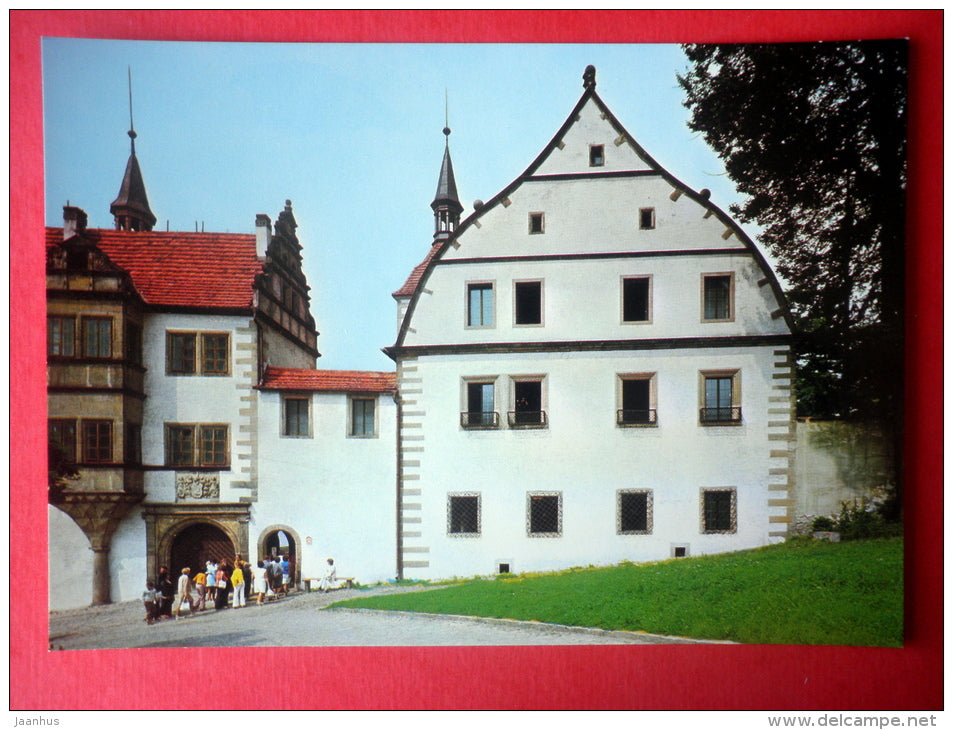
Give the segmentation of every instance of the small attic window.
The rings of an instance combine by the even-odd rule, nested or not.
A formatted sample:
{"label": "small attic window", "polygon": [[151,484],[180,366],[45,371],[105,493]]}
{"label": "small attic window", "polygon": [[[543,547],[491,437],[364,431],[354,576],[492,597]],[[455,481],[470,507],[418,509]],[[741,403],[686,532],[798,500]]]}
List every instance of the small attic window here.
{"label": "small attic window", "polygon": [[641,208],[639,211],[639,228],[643,230],[655,229],[655,213],[654,208]]}
{"label": "small attic window", "polygon": [[531,212],[529,215],[529,234],[542,234],[544,231],[544,214],[541,212]]}
{"label": "small attic window", "polygon": [[604,145],[590,145],[589,152],[589,163],[591,167],[603,166],[605,161],[604,152]]}

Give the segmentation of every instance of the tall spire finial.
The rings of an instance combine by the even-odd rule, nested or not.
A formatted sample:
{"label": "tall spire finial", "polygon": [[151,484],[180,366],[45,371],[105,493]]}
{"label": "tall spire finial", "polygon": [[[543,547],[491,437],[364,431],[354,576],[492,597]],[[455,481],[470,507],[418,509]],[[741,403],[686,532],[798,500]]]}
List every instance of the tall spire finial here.
{"label": "tall spire finial", "polygon": [[132,93],[131,76],[131,66],[127,67],[128,79],[129,110],[130,122],[130,127],[128,134],[131,140],[131,150],[132,154],[135,154],[135,139],[137,135],[134,130],[133,115]]}
{"label": "tall spire finial", "polygon": [[596,68],[592,65],[588,65],[585,70],[583,76],[583,85],[585,89],[595,88],[596,84]]}
{"label": "tall spire finial", "polygon": [[451,130],[449,127],[448,94],[448,91],[445,87],[445,126],[443,130],[444,135],[447,139],[447,143],[448,145],[449,137]]}
{"label": "tall spire finial", "polygon": [[448,94],[445,88],[445,126],[442,131],[445,136],[445,150],[440,172],[436,194],[431,206],[435,216],[435,239],[443,240],[449,237],[458,225],[463,208],[459,201],[456,186],[449,149],[449,136],[451,132],[449,127]]}

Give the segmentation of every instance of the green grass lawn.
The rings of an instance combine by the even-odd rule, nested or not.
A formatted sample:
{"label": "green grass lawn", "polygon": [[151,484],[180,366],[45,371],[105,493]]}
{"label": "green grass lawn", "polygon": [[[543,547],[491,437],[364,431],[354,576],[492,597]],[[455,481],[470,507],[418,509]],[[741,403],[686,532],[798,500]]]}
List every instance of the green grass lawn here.
{"label": "green grass lawn", "polygon": [[643,564],[625,564],[603,568],[577,568],[555,573],[518,575],[468,580],[434,591],[352,599],[333,604],[339,606],[531,620],[550,623],[749,643],[901,646],[903,634],[903,558],[902,537],[833,543],[799,539],[753,550]]}

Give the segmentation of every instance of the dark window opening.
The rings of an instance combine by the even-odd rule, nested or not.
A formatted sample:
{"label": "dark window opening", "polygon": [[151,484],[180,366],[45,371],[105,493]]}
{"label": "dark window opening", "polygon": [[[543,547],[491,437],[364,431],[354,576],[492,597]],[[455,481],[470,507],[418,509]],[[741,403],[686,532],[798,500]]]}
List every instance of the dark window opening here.
{"label": "dark window opening", "polygon": [[655,213],[654,208],[642,208],[639,212],[639,223],[640,229],[646,230],[655,228]]}
{"label": "dark window opening", "polygon": [[54,356],[73,357],[75,353],[75,317],[48,317],[48,355]]}
{"label": "dark window opening", "polygon": [[651,403],[651,380],[647,378],[622,379],[622,408],[619,414],[619,424],[645,424],[656,423],[656,412]]}
{"label": "dark window opening", "polygon": [[126,323],[124,349],[126,359],[132,363],[138,365],[142,365],[142,329],[140,325],[131,321]]}
{"label": "dark window opening", "polygon": [[731,318],[731,275],[718,275],[716,276],[705,276],[704,281],[704,320],[726,320]]}
{"label": "dark window opening", "polygon": [[649,298],[650,282],[649,277],[623,278],[623,322],[649,322]]}
{"label": "dark window opening", "polygon": [[498,574],[510,574],[510,563],[499,563],[498,568]]}
{"label": "dark window opening", "polygon": [[515,320],[517,325],[533,325],[542,323],[542,282],[537,281],[533,282],[516,282],[515,287]]}
{"label": "dark window opening", "polygon": [[515,410],[511,413],[510,422],[511,426],[529,426],[542,427],[547,424],[546,414],[542,406],[542,381],[537,380],[533,381],[515,381],[514,386],[514,399]]}
{"label": "dark window opening", "polygon": [[543,213],[529,213],[529,234],[542,234],[544,231],[544,217]]}
{"label": "dark window opening", "polygon": [[454,534],[479,534],[480,530],[479,517],[479,496],[450,496],[449,501],[449,533]]}
{"label": "dark window opening", "polygon": [[463,426],[467,428],[496,428],[499,424],[499,414],[495,411],[494,392],[494,384],[490,382],[469,382],[467,386],[467,410],[463,415]]}
{"label": "dark window opening", "polygon": [[619,530],[623,533],[644,533],[649,532],[649,496],[647,492],[621,492],[619,496]]}
{"label": "dark window opening", "polygon": [[703,495],[704,499],[703,508],[704,529],[705,533],[720,532],[732,532],[734,528],[733,501],[733,492],[729,490],[706,490]]}
{"label": "dark window opening", "polygon": [[673,550],[674,557],[678,558],[687,556],[687,548],[683,546],[676,546]]}
{"label": "dark window opening", "polygon": [[51,449],[55,449],[59,458],[67,464],[74,464],[76,460],[77,447],[76,434],[76,422],[71,419],[51,419],[48,423],[49,442]]}
{"label": "dark window opening", "polygon": [[124,455],[126,463],[135,465],[139,465],[142,461],[141,452],[141,424],[127,424],[125,428],[124,445]]}
{"label": "dark window opening", "polygon": [[355,398],[352,401],[352,419],[351,436],[375,436],[375,399]]}
{"label": "dark window opening", "polygon": [[590,166],[600,166],[604,165],[604,145],[591,145],[590,148],[589,162]]}
{"label": "dark window opening", "polygon": [[108,463],[112,461],[112,422],[107,420],[92,420],[83,422],[83,453],[84,461],[91,463]]}
{"label": "dark window opening", "polygon": [[733,404],[733,377],[729,375],[723,376],[707,376],[704,381],[705,391],[704,395],[705,401],[701,413],[701,423],[737,423],[741,421],[741,408]]}
{"label": "dark window opening", "polygon": [[196,333],[168,333],[169,362],[168,367],[170,374],[196,374]]}
{"label": "dark window opening", "polygon": [[560,499],[558,495],[530,495],[530,501],[529,530],[531,534],[558,534],[560,530],[560,512],[559,503]]}
{"label": "dark window opening", "polygon": [[107,358],[111,356],[112,319],[107,318],[94,318],[90,317],[82,319],[83,330],[84,356],[94,358]]}

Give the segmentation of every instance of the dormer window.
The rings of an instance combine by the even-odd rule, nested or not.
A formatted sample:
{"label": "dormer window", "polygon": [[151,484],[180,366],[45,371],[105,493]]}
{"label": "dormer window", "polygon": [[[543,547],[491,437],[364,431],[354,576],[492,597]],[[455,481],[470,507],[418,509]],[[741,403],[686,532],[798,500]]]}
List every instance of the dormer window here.
{"label": "dormer window", "polygon": [[529,234],[540,234],[544,233],[544,214],[541,212],[534,212],[529,214]]}
{"label": "dormer window", "polygon": [[589,152],[589,161],[590,167],[594,167],[603,166],[605,161],[604,154],[604,145],[590,145]]}

